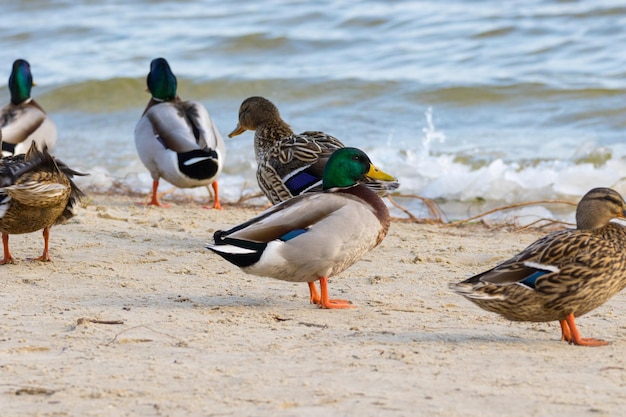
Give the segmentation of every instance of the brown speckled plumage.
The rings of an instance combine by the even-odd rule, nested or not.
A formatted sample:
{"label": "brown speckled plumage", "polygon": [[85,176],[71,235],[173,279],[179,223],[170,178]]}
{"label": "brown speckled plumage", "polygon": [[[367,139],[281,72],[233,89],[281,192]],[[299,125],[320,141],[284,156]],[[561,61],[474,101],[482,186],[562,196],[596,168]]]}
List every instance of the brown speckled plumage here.
{"label": "brown speckled plumage", "polygon": [[47,257],[47,229],[51,226],[62,223],[73,216],[72,208],[79,198],[83,195],[71,179],[75,175],[83,175],[71,169],[61,161],[57,160],[45,150],[39,152],[33,143],[26,155],[19,155],[0,159],[0,231],[3,237],[5,259],[1,263],[7,263],[12,261],[8,248],[8,235],[28,233],[44,229],[45,246],[44,257]]}
{"label": "brown speckled plumage", "polygon": [[[274,204],[281,202],[301,193],[322,191],[321,180],[324,168],[331,154],[344,146],[337,138],[320,131],[307,131],[296,135],[289,125],[282,119],[276,106],[270,101],[262,97],[250,97],[241,103],[237,127],[228,137],[236,136],[247,130],[255,130],[254,146],[257,163],[257,179],[259,186],[268,199]],[[383,182],[369,181],[365,185],[381,195],[398,187],[398,183],[394,181]],[[300,186],[296,186],[289,180],[303,171],[308,177],[308,181],[297,182]]]}
{"label": "brown speckled plumage", "polygon": [[561,324],[565,340],[578,344],[569,331],[575,332],[574,318],[585,314],[600,306],[626,286],[626,227],[609,220],[626,216],[626,203],[618,193],[608,188],[596,188],[586,194],[577,207],[577,229],[560,231],[550,234],[530,245],[519,254],[492,269],[472,277],[457,284],[452,284],[451,288],[485,310],[497,313],[510,320],[541,322],[558,320]]}

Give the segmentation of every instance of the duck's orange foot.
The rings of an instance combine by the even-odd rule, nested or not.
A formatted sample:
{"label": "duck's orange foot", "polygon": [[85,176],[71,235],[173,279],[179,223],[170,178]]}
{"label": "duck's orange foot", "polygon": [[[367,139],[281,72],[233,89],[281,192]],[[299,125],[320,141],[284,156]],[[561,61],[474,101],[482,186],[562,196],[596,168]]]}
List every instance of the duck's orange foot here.
{"label": "duck's orange foot", "polygon": [[134,203],[138,206],[153,206],[163,208],[169,208],[170,204],[165,203],[161,203],[158,199],[153,199],[149,201],[138,202]]}
{"label": "duck's orange foot", "polygon": [[310,291],[310,303],[313,304],[317,304],[317,305],[321,304],[321,297],[317,290],[316,285],[315,287],[315,282],[309,282],[308,284]]}
{"label": "duck's orange foot", "polygon": [[5,257],[4,259],[0,260],[0,265],[10,264],[14,264],[15,262],[13,257],[12,256],[10,257]]}
{"label": "duck's orange foot", "polygon": [[202,208],[205,209],[210,209],[223,210],[223,208],[219,202],[219,201],[215,203],[214,202],[213,206],[203,205]]}
{"label": "duck's orange foot", "polygon": [[311,291],[311,303],[319,304],[322,309],[345,309],[356,308],[351,302],[347,300],[333,299],[329,299],[328,292],[328,280],[326,276],[319,278],[321,293],[318,300],[318,295],[314,283],[309,283],[309,287]]}
{"label": "duck's orange foot", "polygon": [[590,347],[604,346],[609,344],[609,342],[600,339],[590,338],[582,338],[578,340],[572,340],[568,343],[580,346],[592,346]]}
{"label": "duck's orange foot", "polygon": [[42,255],[42,256],[35,258],[26,258],[30,261],[50,262],[51,262],[51,259],[49,255]]}
{"label": "duck's orange foot", "polygon": [[[223,209],[220,203],[218,188],[218,182],[214,181],[211,185],[213,189],[214,203],[212,207],[211,206],[212,209],[221,210]],[[203,208],[210,208],[207,206],[203,206]]]}
{"label": "duck's orange foot", "polygon": [[0,265],[8,264],[12,264],[14,263],[14,259],[10,252],[9,247],[9,234],[5,233],[2,233],[3,250],[3,254],[4,256],[2,260],[0,260]]}
{"label": "duck's orange foot", "polygon": [[592,346],[590,347],[604,346],[609,344],[609,342],[600,339],[590,338],[582,338],[576,326],[575,322],[575,318],[573,314],[569,314],[562,320],[560,320],[562,331],[562,339],[574,345],[583,346]]}
{"label": "duck's orange foot", "polygon": [[166,191],[161,193],[157,193],[159,182],[158,180],[154,180],[152,190],[151,197],[149,202],[137,202],[136,205],[145,206],[153,205],[154,206],[164,208],[168,208],[171,206],[165,203],[161,203],[159,200],[160,197],[169,193],[171,191]]}
{"label": "duck's orange foot", "polygon": [[325,302],[320,302],[320,308],[325,309],[348,309],[355,308],[355,306],[348,300],[330,299]]}

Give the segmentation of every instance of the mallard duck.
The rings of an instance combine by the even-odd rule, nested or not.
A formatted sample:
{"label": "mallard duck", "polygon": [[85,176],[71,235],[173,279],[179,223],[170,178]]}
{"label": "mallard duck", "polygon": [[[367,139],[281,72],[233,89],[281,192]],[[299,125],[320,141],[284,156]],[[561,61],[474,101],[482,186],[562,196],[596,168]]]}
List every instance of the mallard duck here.
{"label": "mallard duck", "polygon": [[[255,131],[254,146],[257,163],[257,179],[259,187],[273,205],[300,194],[308,192],[317,192],[322,190],[322,178],[324,167],[331,154],[344,146],[337,138],[320,131],[307,131],[296,135],[287,123],[282,119],[276,106],[270,100],[256,96],[245,99],[240,107],[237,127],[229,134],[231,138],[248,130]],[[391,181],[366,180],[367,186],[382,195],[398,187],[398,183],[395,179]]]}
{"label": "mallard duck", "polygon": [[0,227],[4,250],[4,258],[0,260],[0,264],[13,263],[14,259],[9,251],[9,235],[28,233],[43,229],[44,247],[43,254],[35,260],[50,261],[49,246],[50,227],[65,221],[73,216],[72,208],[83,194],[72,181],[73,175],[86,175],[70,169],[67,165],[53,157],[45,147],[41,152],[33,142],[30,148],[26,154],[6,157],[0,159]]}
{"label": "mallard duck", "polygon": [[562,339],[576,345],[597,346],[608,344],[603,340],[581,337],[575,323],[575,318],[583,315],[600,306],[626,286],[626,228],[610,219],[626,217],[626,204],[620,194],[609,188],[595,188],[588,192],[578,204],[576,212],[577,228],[552,233],[533,243],[517,255],[494,268],[451,286],[452,289],[487,311],[498,313],[509,320],[538,322],[559,321],[562,333]]}
{"label": "mallard duck", "polygon": [[57,133],[55,125],[40,105],[30,96],[32,87],[34,83],[29,64],[26,60],[20,59],[14,61],[8,84],[11,96],[11,102],[0,109],[0,126],[3,135],[2,154],[6,156],[26,153],[33,141],[40,150],[46,147],[51,150],[56,141]]}
{"label": "mallard duck", "polygon": [[[308,282],[310,291],[310,301],[324,308],[352,308],[350,301],[329,299],[327,283],[328,278],[337,275],[361,258],[364,254],[378,245],[386,235],[390,224],[390,216],[386,206],[379,196],[362,184],[366,178],[392,181],[393,177],[375,168],[365,153],[355,148],[343,148],[335,151],[326,165],[323,178],[323,192],[303,194],[276,205],[250,220],[229,230],[214,232],[214,243],[207,247],[248,274],[270,277],[291,282]],[[317,292],[315,283],[319,279],[321,294]]]}
{"label": "mallard duck", "polygon": [[222,138],[205,107],[201,103],[193,101],[182,101],[177,95],[177,80],[168,63],[163,57],[152,60],[147,78],[148,89],[152,96],[135,129],[135,142],[139,157],[151,174],[153,183],[150,205],[169,207],[159,201],[157,192],[160,177],[177,187],[189,188],[212,185],[214,196],[213,208],[221,209],[219,198],[217,178],[222,170],[225,154],[225,146]]}

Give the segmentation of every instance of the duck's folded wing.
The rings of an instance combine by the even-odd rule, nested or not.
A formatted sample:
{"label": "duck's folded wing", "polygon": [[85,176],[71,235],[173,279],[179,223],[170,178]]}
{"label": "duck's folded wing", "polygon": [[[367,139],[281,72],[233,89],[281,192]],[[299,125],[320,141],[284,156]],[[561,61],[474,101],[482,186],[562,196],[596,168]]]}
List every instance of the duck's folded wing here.
{"label": "duck's folded wing", "polygon": [[178,153],[188,152],[199,148],[194,137],[192,128],[184,116],[184,112],[181,106],[169,103],[162,103],[152,107],[147,111],[146,115],[157,138],[165,148],[170,149]]}
{"label": "duck's folded wing", "polygon": [[536,279],[545,274],[559,271],[557,266],[546,264],[541,264],[530,262],[511,263],[503,267],[497,267],[477,275],[467,280],[466,282],[480,282],[493,284],[497,285],[524,284],[534,288]]}
{"label": "duck's folded wing", "polygon": [[280,141],[279,146],[278,159],[281,164],[288,164],[293,161],[298,161],[311,164],[322,161],[321,166],[323,167],[326,161],[334,151],[344,147],[342,143],[337,139],[322,132],[308,131],[297,135],[293,135]]}
{"label": "duck's folded wing", "polygon": [[500,285],[521,284],[534,288],[537,279],[546,274],[560,271],[561,265],[570,263],[575,257],[580,264],[584,259],[589,259],[589,251],[597,251],[602,242],[596,240],[590,232],[565,230],[550,234],[533,243],[512,258],[489,270],[474,276],[466,280],[461,284],[476,284],[480,283]]}
{"label": "duck's folded wing", "polygon": [[182,103],[187,118],[191,124],[197,141],[198,146],[202,149],[217,149],[223,141],[221,135],[215,126],[207,110],[201,103],[193,101],[187,101]]}
{"label": "duck's folded wing", "polygon": [[269,242],[280,238],[299,230],[305,230],[345,206],[347,197],[330,193],[317,193],[298,196],[272,207],[254,218],[227,231],[217,231],[214,236],[216,244],[227,243],[227,239],[246,240],[256,242]]}
{"label": "duck's folded wing", "polygon": [[25,140],[42,125],[46,118],[46,114],[36,107],[28,106],[23,108],[13,109],[12,113],[10,109],[3,109],[0,119],[5,123],[2,127],[2,139],[4,143],[16,145]]}
{"label": "duck's folded wing", "polygon": [[43,178],[39,180],[23,181],[1,189],[13,199],[29,207],[45,207],[64,203],[70,191],[68,186],[59,183],[55,181],[49,181]]}

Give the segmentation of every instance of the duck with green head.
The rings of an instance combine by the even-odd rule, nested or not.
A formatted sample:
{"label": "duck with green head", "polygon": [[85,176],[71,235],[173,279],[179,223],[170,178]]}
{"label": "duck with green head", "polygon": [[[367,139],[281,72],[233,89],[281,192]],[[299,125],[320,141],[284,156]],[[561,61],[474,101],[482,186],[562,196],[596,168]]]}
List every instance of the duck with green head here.
{"label": "duck with green head", "polygon": [[225,156],[225,145],[220,134],[206,109],[201,103],[194,101],[183,101],[177,95],[177,80],[165,58],[156,58],[151,63],[147,83],[151,98],[135,129],[135,143],[139,157],[151,174],[153,180],[151,198],[148,204],[163,207],[169,206],[160,202],[157,194],[160,177],[179,188],[191,188],[212,185],[214,198],[213,208],[221,209],[219,198],[217,179],[222,170]]}
{"label": "duck with green head", "polygon": [[2,148],[2,156],[25,154],[33,142],[41,151],[45,147],[49,150],[53,148],[57,138],[57,130],[55,125],[43,109],[31,96],[31,89],[34,84],[29,62],[23,59],[16,59],[13,64],[8,84],[11,97],[11,102],[0,109],[0,127],[3,135]]}
{"label": "duck with green head", "polygon": [[[363,255],[378,245],[386,235],[390,224],[389,211],[380,197],[362,183],[371,180],[394,181],[393,177],[377,169],[363,151],[355,148],[343,148],[334,152],[326,165],[323,176],[323,191],[300,195],[274,206],[250,220],[226,231],[215,231],[214,242],[208,248],[247,273],[292,282],[307,282],[310,290],[310,301],[324,308],[349,308],[353,305],[349,301],[329,299],[327,283],[329,278],[340,273],[360,259]],[[321,294],[316,290],[315,281],[320,281]]]}
{"label": "duck with green head", "polygon": [[575,319],[599,307],[626,286],[626,226],[611,220],[626,217],[626,203],[620,194],[609,188],[596,188],[589,191],[579,202],[576,212],[577,228],[552,233],[537,241],[512,258],[489,270],[449,287],[485,310],[497,313],[510,320],[538,322],[559,321],[563,340],[577,345],[596,346],[607,345],[606,341],[590,338],[582,338],[575,324]]}

